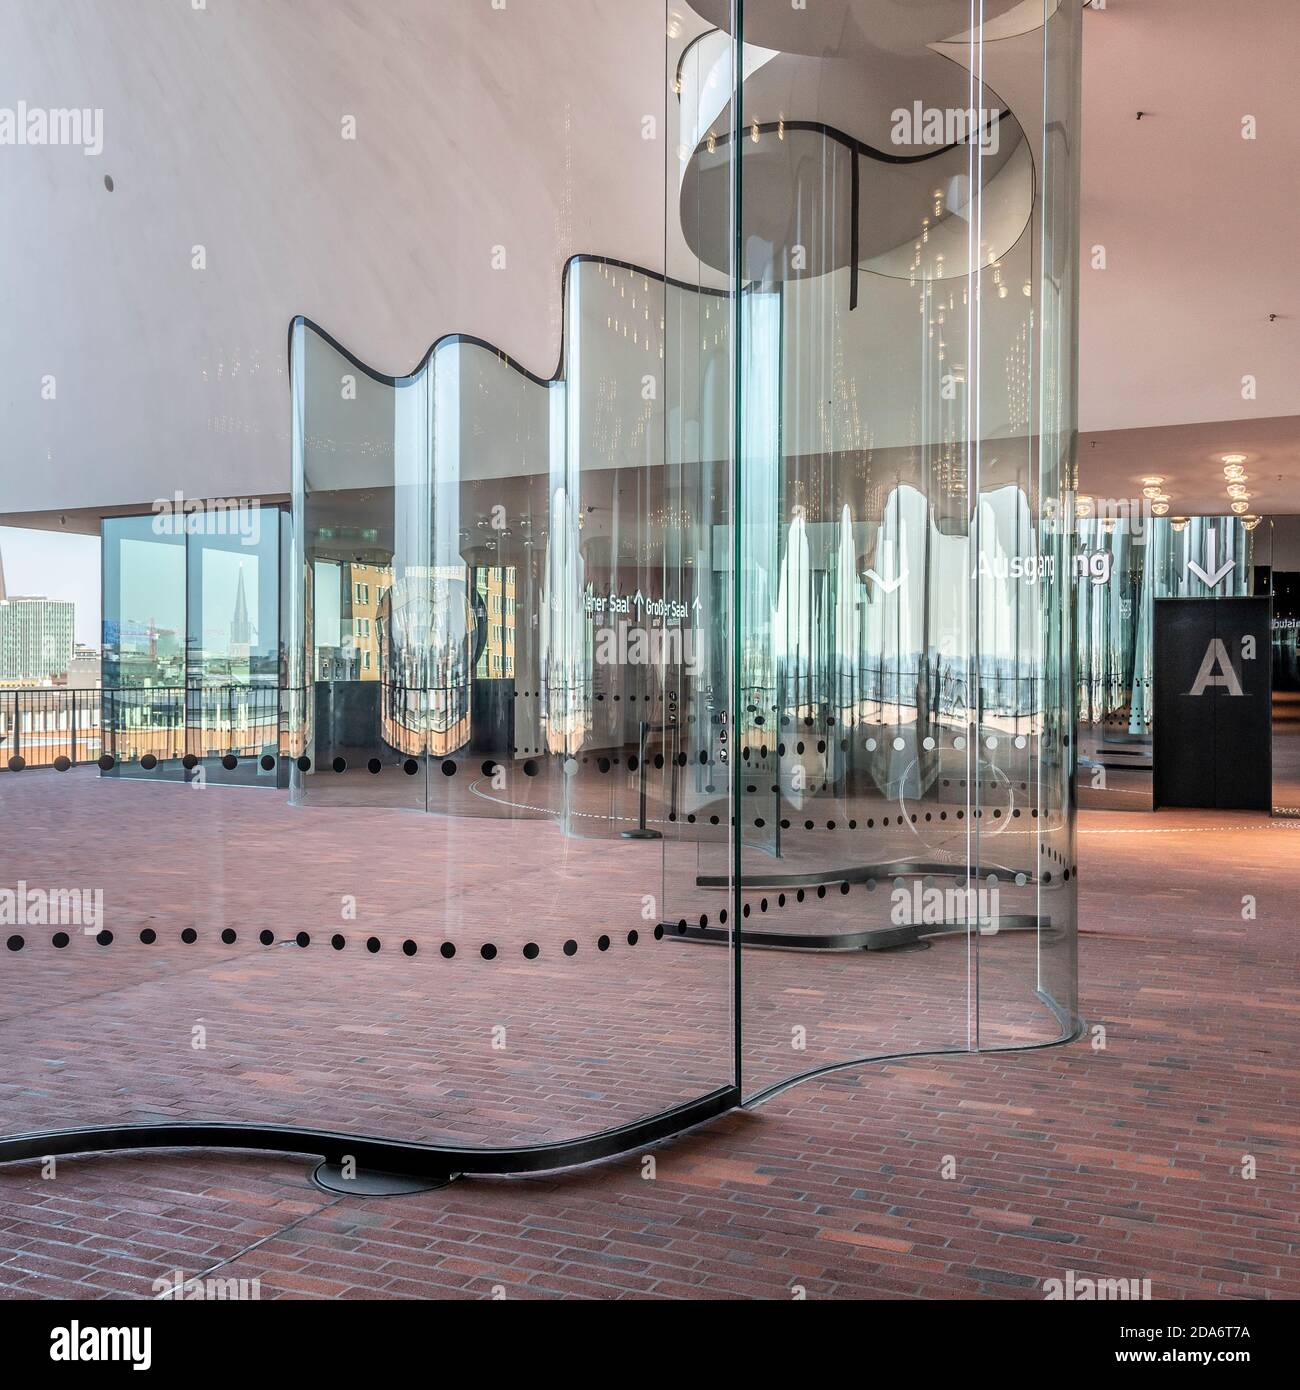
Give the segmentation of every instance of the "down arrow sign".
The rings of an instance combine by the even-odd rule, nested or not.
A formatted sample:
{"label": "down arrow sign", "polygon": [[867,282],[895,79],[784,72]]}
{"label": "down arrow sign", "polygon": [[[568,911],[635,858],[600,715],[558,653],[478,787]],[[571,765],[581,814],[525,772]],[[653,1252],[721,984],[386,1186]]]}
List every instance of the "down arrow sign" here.
{"label": "down arrow sign", "polygon": [[1189,559],[1186,567],[1189,572],[1193,573],[1211,588],[1217,587],[1234,566],[1234,562],[1231,558],[1225,559],[1222,565],[1216,570],[1215,566],[1217,542],[1215,533],[1211,531],[1206,538],[1207,569],[1203,567],[1193,559]]}

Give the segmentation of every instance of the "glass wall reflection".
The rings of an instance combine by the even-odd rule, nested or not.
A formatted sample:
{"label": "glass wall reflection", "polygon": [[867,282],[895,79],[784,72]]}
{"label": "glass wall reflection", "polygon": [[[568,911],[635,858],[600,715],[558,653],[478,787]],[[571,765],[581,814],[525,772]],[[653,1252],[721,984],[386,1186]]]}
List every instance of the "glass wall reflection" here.
{"label": "glass wall reflection", "polygon": [[1156,516],[1145,499],[1111,501],[1081,496],[1075,504],[1078,532],[1077,599],[1078,695],[1081,747],[1081,787],[1090,804],[1119,809],[1150,809],[1155,712],[1153,699],[1155,605],[1159,599],[1181,598],[1221,601],[1262,595],[1272,600],[1273,814],[1293,815],[1300,804],[1300,755],[1295,750],[1299,683],[1296,658],[1296,577],[1300,572],[1300,533],[1295,518],[1250,515]]}
{"label": "glass wall reflection", "polygon": [[[314,1126],[468,1149],[562,1144],[702,1105],[710,1113],[821,1070],[902,1053],[1050,1044],[1076,1031],[1074,817],[1074,338],[1079,8],[986,2],[975,32],[966,1],[698,4],[650,8],[665,53],[626,50],[664,158],[650,199],[664,252],[649,268],[586,248],[560,215],[552,255],[525,269],[552,297],[556,360],[523,362],[476,336],[442,335],[419,361],[363,361],[339,324],[296,318],[290,333],[292,504],[159,528],[153,516],[105,523],[106,780],[64,778],[72,807],[112,833],[68,835],[114,898],[112,935],[18,954],[14,999],[60,997],[41,1036],[24,1026],[6,1039],[15,1072],[47,1082],[69,1123],[165,1117]],[[517,322],[511,279],[484,271],[480,226],[438,228],[439,267],[481,290],[485,322]],[[526,7],[507,27],[486,8],[462,22],[468,50],[516,71],[555,21]],[[74,881],[30,805],[34,865],[53,882]],[[554,168],[592,154],[587,135],[540,124],[535,138],[561,141]],[[75,1047],[96,1083],[85,1095],[43,1061]],[[23,1128],[46,1125],[40,1086],[22,1086]],[[603,158],[644,158],[641,129]],[[216,785],[287,782],[287,797]],[[431,336],[480,322],[416,325]],[[198,1017],[212,1042],[189,1046]]]}
{"label": "glass wall reflection", "polygon": [[192,779],[196,774],[218,780],[277,786],[282,703],[281,550],[289,519],[280,509],[246,501],[190,502],[177,498],[160,503],[150,515],[109,518],[103,522],[103,752],[111,775]]}
{"label": "glass wall reflection", "polygon": [[[1053,10],[1043,31],[1011,19],[987,33],[954,28],[942,59],[932,53],[955,9],[928,22],[859,15],[873,39],[852,54],[819,22],[787,32],[778,7],[748,5],[745,46],[711,13],[669,35],[670,201],[666,276],[616,261],[576,256],[565,267],[561,361],[546,379],[473,339],[443,338],[408,377],[383,377],[307,321],[296,324],[293,347],[299,430],[294,510],[302,530],[302,661],[312,686],[293,795],[298,804],[416,806],[454,821],[547,822],[564,840],[642,843],[647,901],[680,953],[742,942],[743,1074],[751,1092],[809,1070],[887,1051],[1047,1043],[1075,1027],[1072,599],[1078,555],[1069,507],[1074,465],[1074,155],[1078,14]],[[890,99],[914,93],[942,110],[983,73],[981,114],[937,147],[918,127],[895,159],[885,98],[862,102],[883,61]],[[737,157],[742,201],[730,219]]]}

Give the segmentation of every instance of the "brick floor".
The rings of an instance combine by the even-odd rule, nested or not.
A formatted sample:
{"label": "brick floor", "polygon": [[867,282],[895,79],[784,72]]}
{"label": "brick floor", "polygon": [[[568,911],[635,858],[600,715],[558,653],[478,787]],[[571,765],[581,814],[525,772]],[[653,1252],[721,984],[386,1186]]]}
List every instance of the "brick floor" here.
{"label": "brick floor", "polygon": [[[1294,890],[1300,842],[1287,824],[1241,815],[1085,813],[1079,834],[1082,1009],[1098,1034],[1071,1046],[1030,1052],[912,1058],[836,1071],[655,1149],[653,1178],[639,1155],[540,1179],[465,1179],[441,1191],[389,1200],[334,1197],[313,1187],[304,1160],[270,1155],[167,1153],[62,1159],[52,1182],[30,1164],[0,1170],[0,1295],[148,1296],[173,1270],[261,1280],[262,1296],[791,1296],[1040,1297],[1042,1280],[1075,1272],[1151,1278],[1155,1296],[1300,1296],[1296,1235],[1300,1103]],[[488,820],[472,828],[456,880],[438,883],[429,828],[438,818],[394,814],[391,834],[343,809],[266,834],[274,800],[252,790],[127,787],[93,780],[62,804],[8,787],[5,813],[29,828],[20,868],[30,883],[70,868],[69,843],[87,877],[108,876],[112,947],[78,935],[62,953],[37,940],[6,958],[0,1021],[5,1131],[120,1118],[262,1117],[429,1138],[537,1138],[615,1122],[725,1080],[726,951],[665,940],[595,950],[594,935],[624,925],[649,873],[684,902],[696,847],[670,849],[669,868],[627,858],[593,878],[582,855],[611,855],[610,842],[563,842],[534,889],[493,895],[483,876],[515,886],[539,840]],[[807,1025],[815,1062],[905,1045],[964,1046],[967,1017],[964,942],[938,941],[931,950],[816,958],[756,952],[746,968],[750,1076],[788,1074],[791,1025]],[[1055,1025],[1035,1006],[1033,937],[981,940],[981,1022],[987,1044],[1047,1041]],[[859,921],[882,907],[860,887],[843,900],[804,905],[810,920]],[[382,899],[339,926],[337,900],[351,882],[383,884]],[[309,925],[312,947],[255,945],[263,921],[283,940]],[[502,958],[482,962],[476,934],[490,920]],[[504,1054],[484,1042],[495,1019],[508,1027]],[[575,958],[558,953],[558,931],[580,940]],[[317,939],[335,929],[349,938],[340,954]],[[204,1051],[188,1045],[197,1018],[209,1031]],[[135,940],[146,920],[160,933],[154,949]],[[436,944],[454,937],[463,949],[444,963]],[[544,947],[536,962],[518,955],[526,938]],[[191,921],[200,939],[186,946],[176,936]],[[376,956],[363,946],[372,931],[386,943]]]}

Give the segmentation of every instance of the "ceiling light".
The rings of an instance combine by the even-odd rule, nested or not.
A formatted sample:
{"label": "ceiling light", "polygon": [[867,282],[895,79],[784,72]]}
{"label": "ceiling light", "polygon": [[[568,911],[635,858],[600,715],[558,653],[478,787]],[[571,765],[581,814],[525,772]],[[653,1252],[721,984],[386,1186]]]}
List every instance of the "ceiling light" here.
{"label": "ceiling light", "polygon": [[1152,511],[1155,516],[1163,516],[1167,514],[1169,510],[1169,503],[1166,501],[1157,501],[1152,503]]}
{"label": "ceiling light", "polygon": [[1090,516],[1093,508],[1092,498],[1084,496],[1076,499],[1075,508],[1076,517],[1083,518]]}
{"label": "ceiling light", "polygon": [[1261,518],[1255,515],[1246,515],[1241,518],[1244,528],[1248,531],[1253,531],[1259,525]]}
{"label": "ceiling light", "polygon": [[1165,477],[1156,475],[1158,476],[1148,476],[1141,479],[1142,483],[1144,487],[1160,487],[1165,481]]}
{"label": "ceiling light", "polygon": [[1143,496],[1149,499],[1155,499],[1161,495],[1161,490],[1159,486],[1155,485],[1148,485],[1143,488]]}
{"label": "ceiling light", "polygon": [[1174,531],[1180,533],[1185,530],[1188,524],[1188,518],[1184,517],[1175,517],[1171,519],[1171,524]]}
{"label": "ceiling light", "polygon": [[1225,478],[1235,481],[1245,481],[1246,475],[1241,465],[1237,464],[1226,465],[1223,470]]}
{"label": "ceiling light", "polygon": [[1247,499],[1250,495],[1243,484],[1234,482],[1228,485],[1226,490],[1229,497],[1236,499]]}
{"label": "ceiling light", "polygon": [[1222,463],[1231,465],[1244,463],[1247,458],[1246,454],[1236,453],[1221,455]]}
{"label": "ceiling light", "polygon": [[1249,502],[1242,500],[1234,500],[1231,504],[1231,510],[1236,514],[1240,515],[1246,513],[1249,508]]}

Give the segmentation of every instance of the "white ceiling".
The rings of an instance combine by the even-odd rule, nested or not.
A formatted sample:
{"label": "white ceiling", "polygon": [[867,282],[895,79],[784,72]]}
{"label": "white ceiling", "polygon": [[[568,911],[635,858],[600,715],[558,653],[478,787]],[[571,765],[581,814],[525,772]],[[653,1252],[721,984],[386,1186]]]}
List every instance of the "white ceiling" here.
{"label": "white ceiling", "polygon": [[[459,330],[487,338],[543,374],[556,365],[560,320],[559,266],[577,250],[654,265],[663,258],[664,147],[640,137],[643,115],[664,111],[664,10],[659,0],[559,0],[507,6],[416,0],[224,0],[198,12],[180,0],[0,0],[0,104],[103,106],[107,141],[99,160],[72,150],[1,149],[0,278],[0,513],[153,498],[160,457],[173,484],[197,494],[219,476],[230,495],[282,492],[287,485],[286,327],[295,312],[314,317],[368,362],[393,373],[409,369],[436,335]],[[1300,65],[1300,0],[1107,0],[1105,11],[1085,13],[1080,404],[1082,489],[1122,497],[1145,472],[1167,474],[1176,511],[1222,504],[1221,452],[1257,453],[1260,509],[1300,511],[1300,125],[1292,110]],[[476,275],[498,243],[510,253],[505,272]],[[59,405],[39,403],[39,376],[58,375]],[[342,114],[358,115],[358,142],[339,139]],[[207,246],[209,270],[190,270],[192,244]],[[1107,270],[1088,268],[1092,245],[1106,246]],[[1257,117],[1258,140],[1240,139],[1242,116]],[[1241,399],[1241,376],[1257,377],[1257,400]]]}
{"label": "white ceiling", "polygon": [[[1080,379],[1081,487],[1106,495],[1132,495],[1107,489],[1153,471],[1170,476],[1174,510],[1198,511],[1209,501],[1222,510],[1222,452],[1258,453],[1245,467],[1259,474],[1260,505],[1300,512],[1300,143],[1296,104],[1300,66],[1300,4],[1295,0],[1106,0],[1105,11],[1085,11]],[[1107,269],[1090,268],[1090,248],[1105,246]],[[1242,376],[1256,377],[1257,399],[1242,399]],[[1241,139],[1244,116],[1256,117],[1257,139]]]}
{"label": "white ceiling", "polygon": [[1143,477],[1163,477],[1163,490],[1170,496],[1170,515],[1226,514],[1229,504],[1223,473],[1223,455],[1243,455],[1252,512],[1259,514],[1300,513],[1300,418],[1284,417],[1143,428],[1082,434],[1079,443],[1080,491],[1107,498],[1126,499],[1140,497]]}
{"label": "white ceiling", "polygon": [[[561,266],[577,250],[653,265],[663,257],[664,141],[642,139],[642,117],[665,110],[663,0],[515,0],[502,10],[485,0],[212,0],[200,11],[184,0],[0,0],[0,106],[102,107],[105,149],[97,159],[73,148],[0,147],[0,513],[145,502],[180,487],[188,495],[264,496],[288,490],[290,462],[286,332],[295,313],[313,317],[366,362],[393,375],[411,370],[436,336],[459,331],[485,337],[543,376],[555,369],[560,345]],[[56,377],[57,401],[41,401],[41,376]],[[192,270],[192,246],[206,247],[207,269]],[[356,140],[343,139],[343,117],[355,116]]]}

